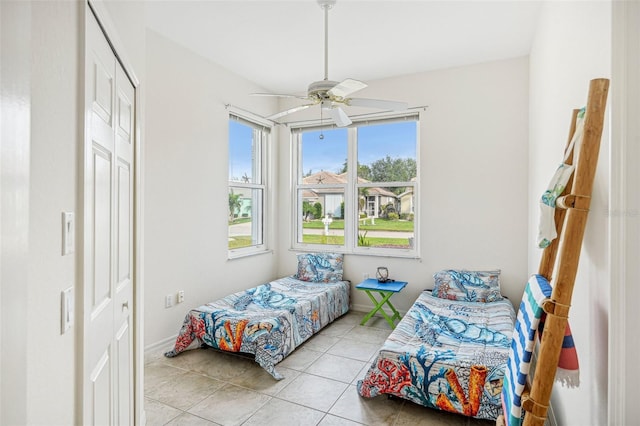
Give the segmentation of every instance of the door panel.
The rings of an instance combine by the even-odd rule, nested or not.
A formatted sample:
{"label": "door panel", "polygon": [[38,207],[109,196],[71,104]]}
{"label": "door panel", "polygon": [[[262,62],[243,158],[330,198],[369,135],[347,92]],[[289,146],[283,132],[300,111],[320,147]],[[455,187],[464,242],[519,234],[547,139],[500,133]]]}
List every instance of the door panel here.
{"label": "door panel", "polygon": [[118,268],[118,272],[117,276],[119,288],[130,281],[131,275],[131,219],[132,214],[131,209],[131,195],[130,190],[131,184],[129,164],[118,164]]}
{"label": "door panel", "polygon": [[129,359],[132,352],[132,337],[130,321],[125,321],[122,325],[121,329],[116,333],[116,351],[119,361],[117,365],[116,380],[117,407],[116,420],[116,425],[133,425],[133,388],[131,380],[133,376],[132,363],[125,361]]}
{"label": "door panel", "polygon": [[90,376],[91,390],[90,394],[94,407],[91,424],[96,425],[109,425],[113,424],[111,420],[111,404],[108,403],[111,393],[111,360],[109,354],[110,352],[109,347],[102,355],[98,361]]}
{"label": "door panel", "polygon": [[90,283],[93,296],[91,317],[98,315],[111,300],[110,270],[111,266],[111,164],[110,155],[98,147],[94,147],[93,164],[93,220],[93,260],[94,268],[93,279]]}
{"label": "door panel", "polygon": [[87,50],[85,103],[87,135],[85,140],[84,191],[84,299],[84,336],[83,425],[132,425],[134,417],[133,394],[133,335],[132,331],[133,287],[133,166],[135,90],[91,13],[87,11]]}

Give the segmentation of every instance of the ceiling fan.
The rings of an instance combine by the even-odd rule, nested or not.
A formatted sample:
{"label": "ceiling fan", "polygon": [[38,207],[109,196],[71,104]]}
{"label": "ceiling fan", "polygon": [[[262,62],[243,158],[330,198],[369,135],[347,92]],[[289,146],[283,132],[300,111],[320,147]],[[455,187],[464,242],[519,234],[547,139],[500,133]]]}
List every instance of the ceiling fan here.
{"label": "ceiling fan", "polygon": [[286,94],[256,93],[252,95],[261,96],[271,96],[302,99],[311,103],[294,107],[267,117],[268,119],[275,120],[282,117],[311,107],[319,104],[323,110],[327,111],[338,127],[349,126],[352,122],[342,108],[341,105],[374,108],[385,110],[398,111],[406,110],[408,106],[406,102],[361,98],[353,98],[349,95],[365,88],[367,84],[354,79],[346,79],[341,82],[332,81],[328,79],[328,12],[335,4],[337,0],[317,0],[317,2],[324,11],[324,80],[312,82],[308,87],[306,96]]}

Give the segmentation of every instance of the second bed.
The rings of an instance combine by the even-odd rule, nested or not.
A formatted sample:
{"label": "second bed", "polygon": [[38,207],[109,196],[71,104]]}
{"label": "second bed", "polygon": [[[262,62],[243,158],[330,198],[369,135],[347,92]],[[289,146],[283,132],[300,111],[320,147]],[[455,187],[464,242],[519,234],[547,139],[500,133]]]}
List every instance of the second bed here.
{"label": "second bed", "polygon": [[395,395],[421,405],[477,418],[495,420],[501,412],[500,394],[515,318],[515,312],[511,303],[497,294],[487,299],[478,298],[474,288],[471,298],[467,293],[463,298],[482,301],[452,300],[451,292],[442,292],[437,288],[432,292],[424,290],[386,341],[363,379],[358,382],[358,391],[362,397],[374,397],[381,394]]}

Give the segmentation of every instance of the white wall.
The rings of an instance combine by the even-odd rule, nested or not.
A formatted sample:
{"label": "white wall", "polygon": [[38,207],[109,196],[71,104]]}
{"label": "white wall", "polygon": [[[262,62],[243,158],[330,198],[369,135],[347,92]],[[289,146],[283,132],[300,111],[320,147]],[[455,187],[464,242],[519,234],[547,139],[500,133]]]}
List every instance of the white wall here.
{"label": "white wall", "polygon": [[[60,335],[60,294],[63,289],[75,285],[76,258],[74,254],[61,256],[61,211],[77,212],[78,144],[81,136],[80,75],[79,63],[82,34],[78,31],[81,25],[83,8],[76,2],[39,2],[33,4],[32,11],[31,158],[29,237],[29,266],[28,313],[22,318],[29,337],[27,350],[28,423],[36,424],[73,422],[74,408],[74,388],[76,354],[73,328],[64,335]],[[51,398],[51,383],[56,383],[56,399]]]}
{"label": "white wall", "polygon": [[[264,90],[150,30],[147,34],[146,67],[147,71],[145,127],[145,248],[145,345],[152,345],[177,335],[185,315],[192,308],[224,296],[265,282],[276,277],[276,256],[273,252],[256,256],[227,260],[228,233],[228,188],[228,111],[224,108],[227,103],[264,115],[276,110],[275,100],[248,96],[250,93]],[[168,309],[164,307],[165,295],[175,295],[178,290],[185,290],[185,301]],[[273,139],[274,154],[277,154],[277,138]]]}
{"label": "white wall", "polygon": [[[433,273],[444,268],[502,268],[502,291],[512,300],[519,300],[526,279],[528,100],[528,58],[518,58],[368,82],[369,87],[358,94],[363,97],[404,100],[411,106],[429,105],[420,118],[420,147],[419,204],[421,259],[406,259],[348,255],[345,259],[345,278],[357,283],[362,280],[363,273],[374,275],[377,266],[388,266],[392,278],[408,281],[410,285],[401,293],[394,296],[394,305],[403,312],[408,309],[423,289],[433,287]],[[295,272],[295,253],[290,250],[292,220],[287,214],[280,217],[279,275]],[[280,205],[285,212],[291,212],[290,173],[280,174]],[[281,170],[289,170],[290,157],[288,132],[283,129],[281,136]],[[359,292],[352,295],[356,309],[370,309],[370,300]]]}
{"label": "white wall", "polygon": [[[589,81],[594,78],[611,76],[611,3],[607,1],[593,2],[547,2],[543,4],[530,59],[530,118],[529,181],[529,274],[537,271],[540,253],[535,247],[538,217],[538,200],[562,157],[562,151],[566,142],[572,109],[585,105]],[[607,384],[608,354],[607,350],[609,305],[608,233],[609,149],[608,125],[605,125],[589,217],[573,296],[570,320],[579,357],[581,374],[581,386],[576,389],[563,388],[558,385],[554,387],[552,403],[559,424],[568,425],[607,424]]]}
{"label": "white wall", "polygon": [[[21,216],[7,235],[3,225],[3,265],[10,264],[10,268],[23,268],[19,275],[3,275],[3,324],[11,330],[3,335],[3,360],[12,364],[3,366],[2,424],[74,424],[74,393],[75,347],[74,328],[62,336],[60,332],[60,291],[75,284],[75,255],[61,256],[61,212],[76,210],[77,149],[79,138],[79,75],[81,4],[74,2],[58,2],[8,3],[2,2],[3,18],[10,19],[13,26],[8,34],[3,31],[3,112],[7,88],[19,113],[8,117],[15,132],[3,132],[3,152],[7,143],[13,150],[14,169],[7,175],[3,167],[3,201],[3,208],[21,208]],[[4,73],[6,63],[12,64],[9,69],[20,69],[20,74]],[[9,236],[9,256],[5,257],[5,236]],[[4,41],[7,34],[10,47],[6,56]],[[4,199],[5,190],[15,199]],[[28,126],[25,133],[21,126]]]}
{"label": "white wall", "polygon": [[0,265],[0,424],[20,424],[26,422],[27,410],[27,364],[26,360],[27,346],[27,335],[21,328],[15,327],[15,319],[23,317],[27,311],[28,265],[29,171],[31,44],[31,4],[27,2],[14,2],[2,1],[0,5],[0,100],[1,104],[0,125],[0,216],[1,220]]}

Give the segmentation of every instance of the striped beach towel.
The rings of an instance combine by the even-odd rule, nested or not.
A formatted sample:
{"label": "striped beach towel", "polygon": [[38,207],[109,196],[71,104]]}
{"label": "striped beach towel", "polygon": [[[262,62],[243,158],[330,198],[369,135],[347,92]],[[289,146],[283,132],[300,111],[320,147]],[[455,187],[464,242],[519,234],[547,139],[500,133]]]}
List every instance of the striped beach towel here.
{"label": "striped beach towel", "polygon": [[[502,391],[502,398],[505,422],[509,426],[520,426],[522,421],[522,396],[529,371],[532,354],[535,344],[535,335],[544,314],[542,304],[546,298],[550,297],[552,289],[548,281],[542,275],[533,275],[527,283],[518,312],[506,369]],[[560,359],[560,366],[569,374],[577,377],[578,369],[577,357],[568,325],[567,326],[568,337],[566,335]],[[560,376],[556,375],[556,380],[567,382],[566,376],[562,376],[563,372],[559,368]]]}

